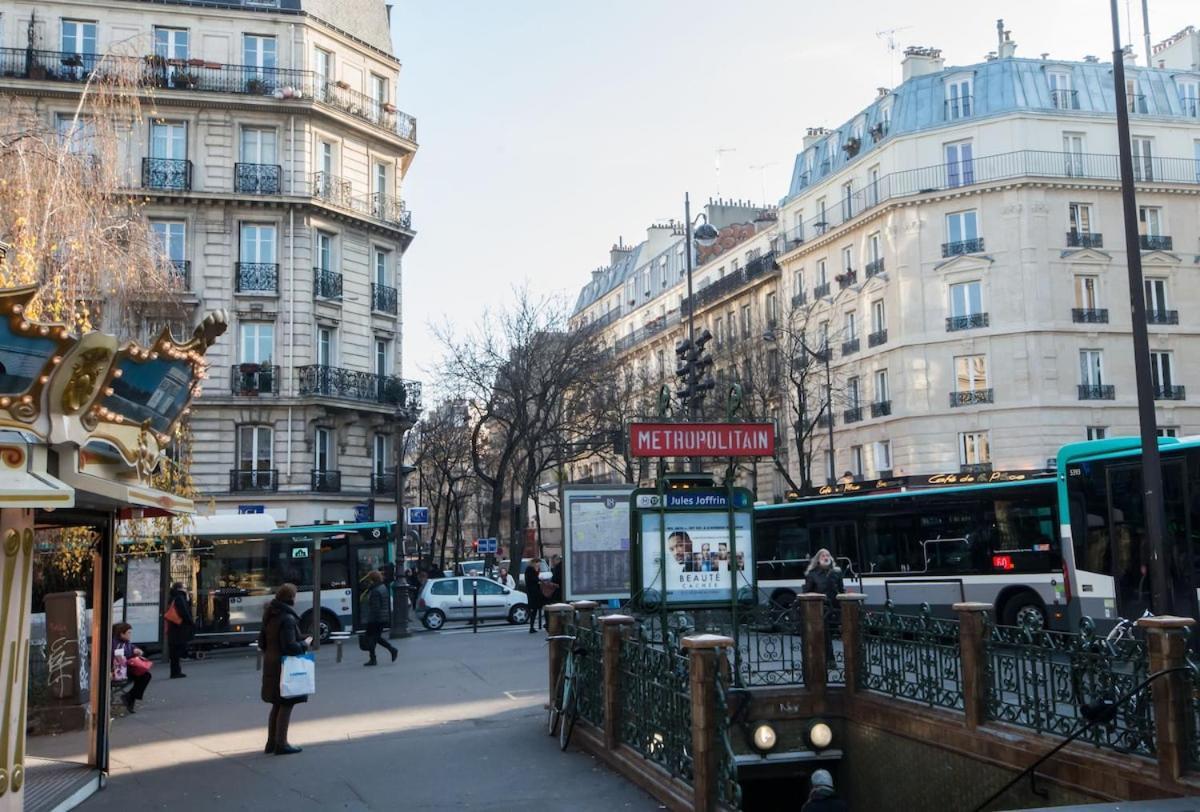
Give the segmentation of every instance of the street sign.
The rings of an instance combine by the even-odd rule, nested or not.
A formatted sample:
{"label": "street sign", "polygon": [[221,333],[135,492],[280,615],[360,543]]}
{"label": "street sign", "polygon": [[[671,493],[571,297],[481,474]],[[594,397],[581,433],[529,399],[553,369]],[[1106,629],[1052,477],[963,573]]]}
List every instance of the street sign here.
{"label": "street sign", "polygon": [[772,423],[631,423],[630,428],[630,454],[635,457],[769,457],[775,454],[775,431]]}
{"label": "street sign", "polygon": [[425,526],[429,524],[429,514],[430,512],[428,507],[410,507],[406,509],[407,513],[407,524],[411,526]]}
{"label": "street sign", "polygon": [[369,504],[359,504],[354,506],[355,516],[355,523],[369,522],[374,520],[373,512],[373,505]]}
{"label": "street sign", "polygon": [[[641,493],[636,496],[636,506],[640,509],[669,508],[728,509],[728,498],[725,491],[712,489],[689,489],[675,492],[668,491],[664,494],[652,493]],[[734,508],[746,508],[751,506],[748,494],[741,491],[734,491]]]}
{"label": "street sign", "polygon": [[498,552],[498,540],[495,538],[480,538],[477,543],[477,552],[481,554],[485,554],[489,553],[494,554]]}
{"label": "street sign", "polygon": [[245,505],[238,505],[238,514],[263,514],[265,511],[265,506],[260,504],[258,505],[247,504]]}

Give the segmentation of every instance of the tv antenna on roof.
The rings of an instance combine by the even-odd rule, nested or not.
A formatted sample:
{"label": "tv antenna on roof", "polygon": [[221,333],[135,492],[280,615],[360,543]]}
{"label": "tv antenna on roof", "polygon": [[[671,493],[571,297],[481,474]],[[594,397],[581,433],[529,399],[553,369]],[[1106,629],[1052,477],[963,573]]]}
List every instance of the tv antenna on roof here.
{"label": "tv antenna on roof", "polygon": [[777,165],[777,161],[767,163],[749,166],[749,169],[758,171],[760,175],[760,192],[762,196],[762,201],[765,206],[768,202],[765,195],[765,169]]}
{"label": "tv antenna on roof", "polygon": [[911,29],[913,26],[906,26],[887,29],[876,32],[875,36],[886,41],[889,54],[889,80],[891,85],[895,86],[895,71],[896,55],[900,48],[900,44],[899,39],[895,36],[898,32]]}
{"label": "tv antenna on roof", "polygon": [[721,155],[724,153],[736,152],[736,148],[718,148],[714,151],[715,157],[716,187],[716,195],[719,201],[721,196],[720,185]]}

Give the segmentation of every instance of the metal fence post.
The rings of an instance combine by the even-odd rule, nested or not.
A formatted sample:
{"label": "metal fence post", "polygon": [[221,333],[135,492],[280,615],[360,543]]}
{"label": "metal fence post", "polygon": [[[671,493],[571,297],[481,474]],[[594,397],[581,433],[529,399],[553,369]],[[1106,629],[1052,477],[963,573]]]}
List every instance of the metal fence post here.
{"label": "metal fence post", "polygon": [[609,615],[601,618],[602,629],[603,711],[605,747],[611,750],[618,749],[620,742],[620,716],[621,700],[620,659],[621,645],[635,621],[632,617],[625,615]]}
{"label": "metal fence post", "polygon": [[720,650],[734,646],[733,638],[705,634],[685,637],[681,646],[689,655],[689,684],[691,704],[692,729],[693,785],[693,811],[698,812],[714,812],[718,807],[719,752],[716,693],[717,663]]}
{"label": "metal fence post", "polygon": [[827,681],[827,661],[826,630],[824,621],[825,597],[822,593],[804,593],[796,596],[801,605],[804,652],[803,668],[806,685],[812,698],[814,710],[820,711],[824,709],[825,693]]}
{"label": "metal fence post", "polygon": [[[549,699],[548,707],[553,706],[556,700],[554,693],[558,677],[565,661],[566,641],[551,639],[549,643],[548,659],[549,675],[548,695]],[[545,614],[547,635],[553,637],[564,634],[568,616],[574,612],[573,608],[567,604],[558,603],[546,606],[543,610]]]}
{"label": "metal fence post", "polygon": [[837,596],[841,612],[841,635],[843,647],[844,673],[844,690],[847,697],[851,699],[856,695],[858,679],[861,666],[859,659],[861,634],[861,615],[866,596],[860,593],[845,593]]}
{"label": "metal fence post", "polygon": [[579,625],[589,628],[594,628],[595,617],[594,614],[598,606],[598,602],[587,600],[572,601],[570,605],[576,610]]}
{"label": "metal fence post", "polygon": [[[1186,769],[1189,761],[1188,733],[1191,728],[1192,694],[1189,676],[1181,671],[1157,679],[1152,685],[1157,756],[1160,778],[1169,781],[1177,781]],[[1146,630],[1150,673],[1185,666],[1187,647],[1186,629],[1196,623],[1193,619],[1169,616],[1138,619],[1137,626]]]}
{"label": "metal fence post", "polygon": [[992,608],[991,604],[976,602],[954,603],[953,608],[959,617],[959,642],[965,723],[968,730],[975,730],[987,720],[987,697],[988,691],[986,661],[986,613]]}

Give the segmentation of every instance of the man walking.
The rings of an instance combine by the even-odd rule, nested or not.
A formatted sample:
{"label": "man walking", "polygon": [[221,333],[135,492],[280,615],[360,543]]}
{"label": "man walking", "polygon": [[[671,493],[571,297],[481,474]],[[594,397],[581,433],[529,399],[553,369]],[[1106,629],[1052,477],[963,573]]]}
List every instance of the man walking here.
{"label": "man walking", "polygon": [[366,576],[369,586],[367,594],[366,629],[369,657],[364,666],[377,666],[376,646],[381,646],[390,652],[392,661],[397,660],[398,650],[383,637],[383,631],[390,621],[390,604],[388,590],[381,573],[377,570],[372,570]]}

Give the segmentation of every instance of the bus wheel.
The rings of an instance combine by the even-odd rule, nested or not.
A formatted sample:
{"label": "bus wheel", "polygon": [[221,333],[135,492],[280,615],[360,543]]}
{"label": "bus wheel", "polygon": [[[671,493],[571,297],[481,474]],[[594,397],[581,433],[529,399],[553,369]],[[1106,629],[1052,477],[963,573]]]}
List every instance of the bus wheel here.
{"label": "bus wheel", "polygon": [[[333,633],[341,630],[341,623],[335,615],[326,611],[320,612],[319,627],[319,638],[322,643],[328,642]],[[313,635],[311,612],[306,612],[301,619],[301,628],[306,635]]]}
{"label": "bus wheel", "polygon": [[1040,599],[1032,593],[1020,593],[1010,598],[1004,605],[1001,615],[1003,625],[1042,630],[1046,625],[1046,611]]}

